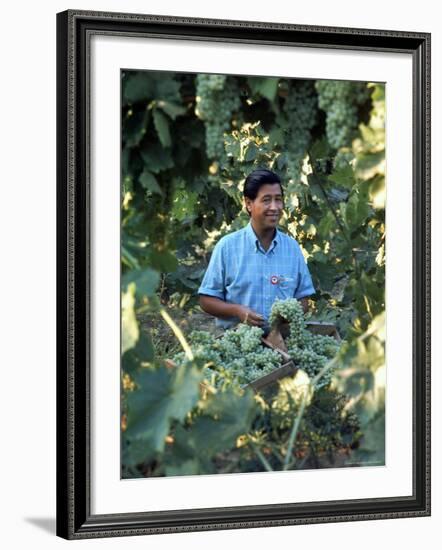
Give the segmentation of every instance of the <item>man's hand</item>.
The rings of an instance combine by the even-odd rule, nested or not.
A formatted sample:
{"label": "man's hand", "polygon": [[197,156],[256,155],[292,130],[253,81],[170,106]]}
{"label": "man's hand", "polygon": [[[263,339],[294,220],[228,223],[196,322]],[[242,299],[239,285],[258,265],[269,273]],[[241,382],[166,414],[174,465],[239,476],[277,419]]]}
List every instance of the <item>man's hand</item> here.
{"label": "man's hand", "polygon": [[251,309],[245,306],[237,305],[237,316],[239,317],[240,321],[251,326],[261,326],[264,324],[264,320],[263,316],[257,313]]}
{"label": "man's hand", "polygon": [[264,317],[246,306],[236,304],[228,303],[218,298],[201,294],[199,299],[201,308],[207,313],[219,318],[239,317],[240,321],[252,326],[260,326],[264,325]]}
{"label": "man's hand", "polygon": [[301,304],[303,308],[304,314],[308,312],[309,308],[309,302],[308,297],[304,297],[306,298],[301,298],[299,301]]}

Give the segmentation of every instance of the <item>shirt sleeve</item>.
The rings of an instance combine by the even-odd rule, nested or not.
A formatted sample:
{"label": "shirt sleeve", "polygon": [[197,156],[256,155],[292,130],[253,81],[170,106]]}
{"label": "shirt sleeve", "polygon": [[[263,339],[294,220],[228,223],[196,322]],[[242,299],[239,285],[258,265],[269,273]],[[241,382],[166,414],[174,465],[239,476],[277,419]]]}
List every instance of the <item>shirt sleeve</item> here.
{"label": "shirt sleeve", "polygon": [[210,259],[209,264],[202,281],[201,285],[198,290],[198,294],[208,295],[225,300],[225,266],[223,248],[221,241],[220,240],[215,246]]}
{"label": "shirt sleeve", "polygon": [[313,285],[311,277],[306,261],[298,244],[298,283],[295,291],[294,298],[299,299],[315,294],[315,290]]}

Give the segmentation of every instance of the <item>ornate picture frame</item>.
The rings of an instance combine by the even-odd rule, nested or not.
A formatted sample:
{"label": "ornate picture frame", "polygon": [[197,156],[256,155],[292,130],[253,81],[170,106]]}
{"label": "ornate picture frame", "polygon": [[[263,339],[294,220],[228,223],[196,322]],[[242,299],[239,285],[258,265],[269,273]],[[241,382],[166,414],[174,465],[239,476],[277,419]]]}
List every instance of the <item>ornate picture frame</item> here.
{"label": "ornate picture frame", "polygon": [[[57,535],[69,539],[243,528],[425,516],[430,514],[430,37],[429,33],[310,26],[264,22],[221,20],[67,10],[57,15]],[[373,52],[408,57],[412,60],[412,205],[412,293],[407,299],[412,300],[412,370],[411,467],[412,494],[393,494],[386,496],[255,504],[167,509],[133,510],[129,507],[110,513],[95,513],[93,509],[93,457],[91,419],[94,409],[94,398],[90,382],[94,375],[92,317],[99,314],[91,304],[94,298],[91,277],[94,250],[91,246],[91,235],[94,219],[92,194],[94,182],[91,167],[91,122],[94,106],[91,96],[91,71],[95,70],[92,39],[97,36],[140,40],[151,38],[167,41],[194,41],[202,49],[211,43],[237,44],[335,51]]]}

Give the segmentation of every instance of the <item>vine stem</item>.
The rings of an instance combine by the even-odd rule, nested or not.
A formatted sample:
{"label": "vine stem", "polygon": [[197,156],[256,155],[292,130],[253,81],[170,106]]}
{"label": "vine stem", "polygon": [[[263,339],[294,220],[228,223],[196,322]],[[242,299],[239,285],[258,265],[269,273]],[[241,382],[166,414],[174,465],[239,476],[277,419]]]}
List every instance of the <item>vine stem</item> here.
{"label": "vine stem", "polygon": [[[291,457],[293,449],[294,444],[299,430],[299,426],[305,411],[307,400],[308,391],[306,390],[303,395],[300,407],[294,423],[289,437],[287,450],[284,461],[283,470],[287,470],[291,464]],[[329,370],[338,362],[337,356],[329,361],[313,379],[309,384],[314,391],[318,382],[326,373]]]}
{"label": "vine stem", "polygon": [[264,467],[267,471],[274,471],[273,469],[259,448],[252,442],[252,446],[256,454],[262,463]]}
{"label": "vine stem", "polygon": [[194,356],[191,348],[187,342],[182,331],[176,324],[164,308],[160,308],[160,313],[163,318],[169,326],[179,341],[187,357],[190,361],[194,361]]}
{"label": "vine stem", "polygon": [[293,449],[294,443],[296,439],[298,432],[300,423],[304,413],[307,400],[307,390],[303,395],[300,408],[297,415],[291,431],[288,443],[288,446],[284,461],[283,470],[287,470],[289,465]]}

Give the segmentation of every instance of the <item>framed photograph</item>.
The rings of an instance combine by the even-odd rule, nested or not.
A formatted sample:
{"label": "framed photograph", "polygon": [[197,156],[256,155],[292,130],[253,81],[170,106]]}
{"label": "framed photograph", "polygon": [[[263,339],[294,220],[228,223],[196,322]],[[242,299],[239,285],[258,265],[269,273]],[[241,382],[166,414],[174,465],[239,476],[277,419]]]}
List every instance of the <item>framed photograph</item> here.
{"label": "framed photograph", "polygon": [[425,516],[430,514],[430,35],[425,33],[67,10],[57,15],[57,535],[69,539]]}

